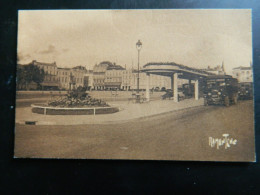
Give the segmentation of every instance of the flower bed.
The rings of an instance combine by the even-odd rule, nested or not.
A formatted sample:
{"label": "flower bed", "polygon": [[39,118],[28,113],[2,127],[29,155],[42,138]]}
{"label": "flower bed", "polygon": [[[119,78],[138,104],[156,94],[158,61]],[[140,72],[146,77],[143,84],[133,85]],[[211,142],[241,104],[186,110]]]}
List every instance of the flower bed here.
{"label": "flower bed", "polygon": [[66,96],[53,100],[49,101],[48,100],[48,105],[54,107],[65,107],[69,108],[88,107],[109,107],[109,105],[105,102],[99,99],[93,98],[89,95],[83,91],[77,90],[69,92]]}
{"label": "flower bed", "polygon": [[69,93],[65,96],[57,99],[48,101],[47,104],[35,104],[31,105],[32,107],[32,112],[35,113],[49,115],[86,115],[107,114],[114,113],[119,111],[119,108],[115,107],[111,107],[105,102],[99,99],[92,98],[92,97],[88,95],[85,91],[80,88],[79,89],[68,92]]}

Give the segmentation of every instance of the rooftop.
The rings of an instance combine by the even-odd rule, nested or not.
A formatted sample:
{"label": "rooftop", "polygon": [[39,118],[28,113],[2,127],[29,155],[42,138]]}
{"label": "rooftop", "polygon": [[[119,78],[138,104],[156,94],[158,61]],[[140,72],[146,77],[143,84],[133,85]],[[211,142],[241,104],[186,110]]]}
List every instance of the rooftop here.
{"label": "rooftop", "polygon": [[71,68],[65,68],[59,67],[56,69],[61,70],[71,70]]}
{"label": "rooftop", "polygon": [[194,72],[205,74],[210,75],[215,75],[212,73],[210,73],[207,71],[195,68],[186,66],[181,64],[178,64],[174,62],[151,62],[146,64],[142,67],[145,68],[148,66],[154,65],[158,66],[162,66],[167,65],[176,66],[182,69],[183,69]]}
{"label": "rooftop", "polygon": [[238,67],[232,69],[234,70],[252,70],[252,67],[245,67],[242,66]]}
{"label": "rooftop", "polygon": [[35,60],[34,60],[30,63],[34,65],[39,65],[52,66],[57,66],[56,63],[57,62],[50,63],[38,62]]}

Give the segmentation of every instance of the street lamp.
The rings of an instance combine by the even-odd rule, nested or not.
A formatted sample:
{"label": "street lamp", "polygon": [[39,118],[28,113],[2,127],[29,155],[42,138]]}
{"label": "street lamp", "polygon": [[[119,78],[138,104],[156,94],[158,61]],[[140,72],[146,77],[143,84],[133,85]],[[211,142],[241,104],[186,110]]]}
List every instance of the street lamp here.
{"label": "street lamp", "polygon": [[138,94],[137,98],[137,102],[140,102],[139,89],[139,78],[140,80],[139,74],[140,70],[139,67],[139,63],[140,51],[142,47],[142,43],[139,39],[137,43],[136,42],[136,46],[138,53],[138,69],[137,84],[137,94]]}

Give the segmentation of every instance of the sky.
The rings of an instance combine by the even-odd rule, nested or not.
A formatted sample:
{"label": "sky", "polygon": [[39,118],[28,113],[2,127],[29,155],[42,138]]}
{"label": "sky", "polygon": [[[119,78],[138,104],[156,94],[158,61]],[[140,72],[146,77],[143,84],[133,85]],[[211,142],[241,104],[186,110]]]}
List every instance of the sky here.
{"label": "sky", "polygon": [[140,53],[140,65],[142,66],[149,62],[173,62],[196,68],[205,68],[209,66],[213,67],[224,63],[226,71],[230,74],[233,67],[244,66],[249,66],[252,59],[252,42],[251,9],[177,9],[167,10],[161,10],[39,10],[31,11],[25,10],[19,11],[18,36],[18,63],[25,64],[35,60],[42,62],[55,62],[60,67],[72,67],[80,65],[84,66],[88,69],[93,69],[93,66],[103,61],[110,61],[128,68],[136,68],[138,59],[136,43],[139,39],[143,44]]}

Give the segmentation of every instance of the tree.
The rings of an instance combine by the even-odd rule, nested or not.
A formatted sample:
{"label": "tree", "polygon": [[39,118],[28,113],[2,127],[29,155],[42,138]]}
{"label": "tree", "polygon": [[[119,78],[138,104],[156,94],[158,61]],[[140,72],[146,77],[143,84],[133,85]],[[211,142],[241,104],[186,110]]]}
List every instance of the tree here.
{"label": "tree", "polygon": [[18,65],[17,69],[16,78],[17,89],[24,89],[26,84],[26,77],[25,73],[24,68],[23,66]]}
{"label": "tree", "polygon": [[36,83],[38,86],[39,89],[40,85],[44,80],[45,74],[45,73],[43,69],[41,69],[38,67],[32,64],[31,63],[28,67],[28,72],[32,81]]}
{"label": "tree", "polygon": [[36,66],[32,64],[28,64],[30,65],[18,66],[17,71],[17,85],[19,89],[23,89],[23,88],[27,89],[28,88],[28,84],[32,83],[30,82],[35,82],[38,86],[39,87],[40,85],[44,80],[45,75],[44,70],[43,70]]}

